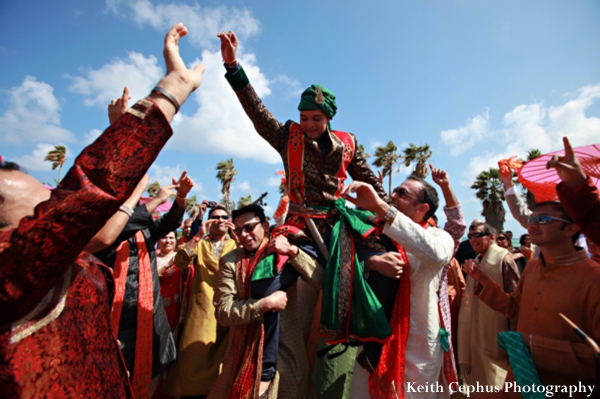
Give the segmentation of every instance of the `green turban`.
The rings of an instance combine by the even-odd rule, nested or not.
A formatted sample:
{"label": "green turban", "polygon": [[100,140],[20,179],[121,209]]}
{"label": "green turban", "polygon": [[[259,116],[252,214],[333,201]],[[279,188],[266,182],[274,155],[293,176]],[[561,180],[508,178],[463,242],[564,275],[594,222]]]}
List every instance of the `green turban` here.
{"label": "green turban", "polygon": [[328,118],[332,119],[337,110],[337,106],[335,102],[335,95],[330,91],[320,85],[313,84],[302,93],[300,103],[298,107],[298,111],[309,110],[314,110],[321,109]]}

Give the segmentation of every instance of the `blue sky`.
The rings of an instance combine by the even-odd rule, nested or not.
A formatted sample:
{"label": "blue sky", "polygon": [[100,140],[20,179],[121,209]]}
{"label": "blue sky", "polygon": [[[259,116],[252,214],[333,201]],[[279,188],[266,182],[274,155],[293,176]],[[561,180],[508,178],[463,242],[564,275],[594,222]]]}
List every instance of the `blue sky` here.
{"label": "blue sky", "polygon": [[[311,83],[320,83],[337,94],[338,112],[332,122],[333,128],[353,132],[368,152],[392,139],[399,148],[429,143],[433,151],[432,164],[448,171],[468,221],[479,216],[481,205],[469,188],[477,174],[506,156],[521,155],[533,148],[548,152],[562,148],[560,138],[567,134],[575,146],[600,142],[600,24],[600,3],[596,1],[400,1],[396,0],[303,2],[258,0],[175,2],[140,0],[76,1],[72,0],[0,2],[0,155],[20,163],[40,181],[50,181],[57,176],[43,157],[52,146],[63,143],[68,149],[68,163],[107,126],[106,105],[129,85],[134,100],[145,96],[164,73],[162,42],[168,27],[181,20],[191,32],[181,43],[182,58],[190,65],[200,61],[207,67],[202,86],[185,104],[173,123],[175,134],[150,171],[151,179],[165,183],[186,169],[196,182],[194,192],[201,199],[221,199],[215,168],[218,161],[232,157],[239,173],[231,191],[233,199],[268,191],[268,211],[272,212],[278,200],[276,170],[283,168],[277,154],[257,135],[225,80],[216,33],[222,30],[234,30],[240,38],[239,58],[269,110],[281,121],[299,118],[296,109],[300,92]],[[508,216],[505,226],[518,234],[524,230]],[[405,168],[392,177],[397,186],[410,171]]]}

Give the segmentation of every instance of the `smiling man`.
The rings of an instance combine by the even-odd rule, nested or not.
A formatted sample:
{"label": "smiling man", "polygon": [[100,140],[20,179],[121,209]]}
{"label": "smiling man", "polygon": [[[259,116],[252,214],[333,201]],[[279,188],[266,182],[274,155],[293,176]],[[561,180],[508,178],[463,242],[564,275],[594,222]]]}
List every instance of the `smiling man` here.
{"label": "smiling man", "polygon": [[[559,202],[545,202],[537,205],[529,220],[528,231],[532,240],[541,250],[541,256],[528,264],[515,290],[510,295],[503,292],[502,288],[486,274],[476,262],[466,262],[465,271],[478,282],[475,292],[479,299],[493,309],[510,318],[518,317],[517,329],[529,351],[543,385],[566,385],[593,384],[595,366],[593,353],[560,317],[558,313],[563,313],[596,341],[600,343],[600,265],[590,260],[584,250],[574,246],[580,230],[564,211]],[[504,397],[522,397],[512,391],[503,393]],[[505,382],[515,381],[511,370]],[[589,396],[581,393],[581,397]]]}
{"label": "smiling man", "polygon": [[[296,286],[298,274],[314,287],[320,290],[322,281],[322,270],[314,259],[280,235],[268,241],[269,225],[266,221],[263,209],[257,205],[249,205],[233,212],[233,222],[241,247],[223,256],[220,262],[218,281],[214,299],[217,319],[220,325],[230,327],[229,343],[225,355],[222,371],[208,397],[212,399],[245,397],[254,398],[265,395],[271,398],[306,398],[309,390],[308,365],[301,323],[297,306],[297,290]],[[285,267],[258,297],[256,290],[258,281],[252,277],[256,266],[272,253],[288,256],[291,267]],[[277,322],[266,324],[269,319],[274,319],[278,311],[279,315]],[[279,328],[279,334],[274,334],[274,328]],[[278,336],[278,340],[273,341],[273,336]]]}
{"label": "smiling man", "polygon": [[219,267],[219,258],[236,248],[236,243],[228,233],[229,228],[234,228],[229,214],[224,206],[219,205],[210,210],[206,224],[209,230],[209,234],[201,238],[203,228],[185,244],[180,246],[174,260],[174,265],[183,270],[192,267],[194,272],[190,305],[178,350],[178,359],[169,372],[163,391],[172,396],[182,396],[203,397],[208,394],[219,373],[227,345],[229,329],[217,324],[213,300]]}
{"label": "smiling man", "polygon": [[[477,383],[491,386],[500,385],[504,381],[509,366],[507,354],[499,346],[497,340],[497,334],[502,331],[508,331],[511,326],[511,321],[478,301],[474,301],[474,292],[477,281],[470,277],[466,278],[467,287],[462,300],[459,313],[458,330],[458,359],[463,377],[467,383],[473,385]],[[472,225],[468,235],[468,239],[477,255],[476,260],[495,283],[502,287],[503,291],[509,294],[515,289],[519,280],[519,272],[510,252],[496,244],[496,230],[486,223],[480,222]],[[512,330],[517,323],[513,320]],[[465,260],[469,263],[473,260]]]}

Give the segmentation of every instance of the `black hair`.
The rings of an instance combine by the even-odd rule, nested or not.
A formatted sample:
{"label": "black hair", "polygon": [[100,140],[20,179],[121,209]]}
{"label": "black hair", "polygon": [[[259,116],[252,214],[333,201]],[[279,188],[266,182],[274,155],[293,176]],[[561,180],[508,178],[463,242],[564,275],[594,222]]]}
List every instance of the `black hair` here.
{"label": "black hair", "polygon": [[229,213],[225,206],[221,205],[216,205],[215,207],[211,208],[208,214],[208,218],[209,220],[212,215],[212,213],[216,210],[221,210],[225,211],[228,216],[229,214]]}
{"label": "black hair", "polygon": [[267,220],[263,209],[260,205],[254,204],[250,204],[235,210],[232,213],[232,221],[235,222],[235,219],[240,216],[247,213],[252,213],[259,218],[260,222],[263,223]]}
{"label": "black hair", "polygon": [[525,245],[525,239],[526,237],[530,237],[529,234],[526,233],[521,235],[519,241],[520,245]]}
{"label": "black hair", "polygon": [[[7,161],[4,161],[0,162],[0,170],[9,171],[22,171],[21,167],[16,163]],[[8,226],[8,222],[6,221],[2,215],[0,215],[0,228],[4,228],[4,227]],[[0,192],[0,204],[4,203],[5,199],[1,191]]]}
{"label": "black hair", "polygon": [[428,220],[428,219],[434,215],[437,210],[439,206],[439,198],[437,192],[437,190],[423,179],[414,175],[410,175],[407,180],[411,180],[419,182],[422,184],[422,189],[417,195],[420,201],[429,205],[429,210],[424,216],[424,221]]}
{"label": "black hair", "polygon": [[[550,206],[552,207],[561,214],[561,218],[566,220],[570,223],[562,222],[561,230],[570,224],[574,224],[573,219],[567,214],[562,205],[559,201],[543,201],[545,202],[536,203],[534,210],[541,206]],[[576,244],[581,234],[580,230],[572,236],[572,244]]]}

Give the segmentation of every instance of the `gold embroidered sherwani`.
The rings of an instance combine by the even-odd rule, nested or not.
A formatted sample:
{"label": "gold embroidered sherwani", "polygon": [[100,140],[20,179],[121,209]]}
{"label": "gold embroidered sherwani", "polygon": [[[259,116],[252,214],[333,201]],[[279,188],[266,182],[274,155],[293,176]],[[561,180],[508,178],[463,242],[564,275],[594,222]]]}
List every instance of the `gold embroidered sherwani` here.
{"label": "gold embroidered sherwani", "polygon": [[[297,281],[286,290],[288,300],[286,308],[280,312],[280,336],[276,375],[269,388],[268,398],[291,399],[306,399],[310,388],[309,372],[302,327],[298,311],[297,294]],[[236,261],[239,253],[244,248],[238,248],[221,258],[218,280],[214,298],[217,318],[219,324],[230,327],[262,321],[263,313],[261,308],[260,299],[250,299],[244,300],[238,299],[236,284]],[[314,287],[320,290],[323,278],[323,270],[313,258],[300,250],[298,256],[289,260],[289,265],[293,266],[300,274],[302,278]],[[224,399],[233,380],[232,371],[232,363],[240,354],[232,352],[232,342],[230,342],[225,354],[222,371],[210,394],[209,399]]]}

